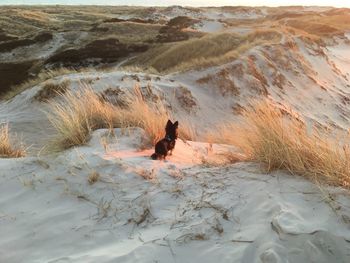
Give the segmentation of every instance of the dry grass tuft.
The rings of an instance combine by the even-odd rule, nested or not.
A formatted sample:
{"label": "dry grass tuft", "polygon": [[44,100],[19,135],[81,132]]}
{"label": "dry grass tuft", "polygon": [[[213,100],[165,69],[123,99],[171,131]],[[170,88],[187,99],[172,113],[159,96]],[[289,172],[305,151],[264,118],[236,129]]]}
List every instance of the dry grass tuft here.
{"label": "dry grass tuft", "polygon": [[127,110],[124,110],[123,119],[123,123],[122,127],[130,127],[134,126],[143,128],[149,136],[152,144],[154,144],[164,136],[165,125],[169,117],[166,107],[162,104],[161,100],[157,100],[157,103],[152,105],[146,102],[146,100],[142,94],[141,89],[136,85],[131,95],[134,99],[133,101]]}
{"label": "dry grass tuft", "polygon": [[350,147],[348,143],[350,139],[348,135],[338,138],[335,135],[315,127],[309,132],[303,121],[290,115],[286,117],[285,112],[277,108],[266,101],[255,103],[252,109],[244,111],[241,123],[229,124],[219,128],[216,134],[211,134],[211,141],[236,145],[243,151],[249,160],[257,161],[265,164],[268,171],[279,169],[285,169],[294,174],[305,176],[317,182],[325,182],[334,185],[350,188]]}
{"label": "dry grass tuft", "polygon": [[[78,145],[83,145],[89,140],[91,132],[96,129],[105,128],[111,129],[121,127],[119,128],[138,127],[144,129],[150,139],[149,143],[154,144],[164,136],[165,125],[170,116],[160,99],[155,103],[148,103],[142,94],[141,89],[137,86],[128,94],[132,99],[128,100],[130,103],[127,108],[114,105],[103,99],[88,86],[84,85],[77,91],[68,91],[61,95],[61,99],[57,101],[50,101],[51,110],[48,115],[50,121],[57,132],[57,139],[53,142],[54,150],[66,149]],[[192,138],[193,134],[190,129],[184,125],[181,133],[187,138]]]}
{"label": "dry grass tuft", "polygon": [[17,142],[13,142],[10,138],[9,132],[9,128],[8,123],[4,125],[0,126],[0,158],[17,158],[24,157],[26,154],[23,144]]}
{"label": "dry grass tuft", "polygon": [[49,102],[52,111],[48,115],[50,121],[58,134],[57,139],[54,143],[57,147],[65,149],[77,145],[85,144],[89,138],[92,127],[96,125],[98,117],[101,117],[102,111],[105,116],[106,114],[104,106],[96,96],[91,89],[82,89],[76,92],[69,91],[61,95],[62,100]]}
{"label": "dry grass tuft", "polygon": [[100,174],[98,172],[94,171],[92,171],[89,176],[88,179],[89,184],[92,185],[98,181],[100,177]]}
{"label": "dry grass tuft", "polygon": [[179,138],[180,138],[186,141],[188,140],[191,141],[195,141],[198,137],[197,131],[195,126],[189,121],[184,119],[179,119]]}

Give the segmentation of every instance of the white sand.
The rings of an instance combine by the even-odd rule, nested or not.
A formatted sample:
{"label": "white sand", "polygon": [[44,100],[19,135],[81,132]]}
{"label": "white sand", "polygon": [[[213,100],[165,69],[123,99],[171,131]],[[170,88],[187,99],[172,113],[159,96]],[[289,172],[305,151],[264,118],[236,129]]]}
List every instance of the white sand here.
{"label": "white sand", "polygon": [[[280,172],[268,175],[262,174],[257,165],[246,163],[215,167],[202,164],[203,158],[213,161],[217,155],[230,149],[214,145],[212,152],[206,144],[177,142],[175,153],[166,162],[149,160],[153,150],[137,151],[143,136],[142,130],[135,129],[130,136],[124,136],[116,129],[117,138],[111,140],[106,154],[100,142],[106,131],[96,131],[89,145],[64,152],[55,157],[29,158],[14,160],[0,160],[0,221],[2,232],[0,243],[1,262],[215,262],[349,262],[350,238],[350,198],[344,190],[331,188],[321,190],[303,178],[290,176]],[[98,171],[101,180],[92,185],[88,184],[88,175],[93,171]]]}
{"label": "white sand", "polygon": [[199,31],[204,32],[210,33],[215,32],[219,32],[224,29],[224,25],[220,22],[216,21],[203,20],[199,23],[194,25],[193,28]]}

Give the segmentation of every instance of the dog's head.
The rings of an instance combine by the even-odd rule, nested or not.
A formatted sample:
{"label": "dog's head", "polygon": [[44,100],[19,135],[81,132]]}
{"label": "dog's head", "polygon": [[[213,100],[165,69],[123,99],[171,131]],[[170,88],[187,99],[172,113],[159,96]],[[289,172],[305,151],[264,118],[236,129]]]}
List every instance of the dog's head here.
{"label": "dog's head", "polygon": [[178,121],[177,121],[173,123],[169,120],[168,121],[166,125],[165,132],[166,130],[166,136],[168,136],[173,140],[177,139],[178,135]]}

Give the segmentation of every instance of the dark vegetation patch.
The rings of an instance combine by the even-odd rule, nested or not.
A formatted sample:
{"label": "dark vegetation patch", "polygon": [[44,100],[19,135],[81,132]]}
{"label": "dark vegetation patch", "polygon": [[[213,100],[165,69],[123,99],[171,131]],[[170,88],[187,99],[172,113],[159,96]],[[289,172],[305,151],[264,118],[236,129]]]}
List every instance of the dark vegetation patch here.
{"label": "dark vegetation patch", "polygon": [[109,30],[109,28],[107,27],[99,27],[97,25],[93,26],[90,30],[92,32],[108,32]]}
{"label": "dark vegetation patch", "polygon": [[140,82],[140,80],[139,76],[135,74],[130,74],[132,75],[124,75],[121,79],[121,81],[125,81],[129,79],[132,80],[139,82]]}
{"label": "dark vegetation patch", "polygon": [[55,68],[56,66],[71,67],[78,67],[87,66],[91,63],[87,60],[93,59],[97,59],[96,64],[97,62],[104,63],[110,63],[118,61],[120,58],[125,57],[132,53],[140,52],[144,52],[148,49],[148,45],[142,44],[127,44],[121,43],[118,39],[112,38],[108,38],[110,39],[96,40],[90,43],[84,47],[79,49],[68,49],[58,53],[49,58],[44,64],[53,64]]}
{"label": "dark vegetation patch", "polygon": [[171,19],[167,24],[168,27],[172,27],[180,29],[183,29],[191,26],[200,21],[196,19],[195,19],[185,16],[178,16],[176,17]]}
{"label": "dark vegetation patch", "polygon": [[18,85],[25,81],[31,77],[30,71],[34,64],[34,61],[25,61],[27,62],[15,63],[0,63],[0,70],[1,74],[0,83],[0,96],[4,94],[10,90],[12,86]]}
{"label": "dark vegetation patch", "polygon": [[179,103],[183,109],[190,113],[196,110],[197,104],[196,100],[192,94],[192,93],[188,88],[181,86],[180,85],[176,91],[176,97]]}
{"label": "dark vegetation patch", "polygon": [[110,18],[112,19],[107,19],[102,22],[107,23],[113,23],[130,22],[146,24],[153,24],[157,23],[157,21],[150,19],[146,19],[134,18],[126,19],[114,18]]}
{"label": "dark vegetation patch", "polygon": [[9,42],[1,43],[0,46],[0,52],[9,52],[16,48],[21,47],[27,46],[35,44],[34,40],[30,39],[17,39],[19,40],[14,40]]}
{"label": "dark vegetation patch", "polygon": [[193,19],[186,16],[178,16],[168,21],[167,25],[163,26],[159,31],[159,35],[157,37],[157,42],[161,43],[172,42],[182,41],[187,40],[189,39],[189,35],[187,33],[182,31],[184,29],[189,27],[194,24],[198,22],[200,20]]}
{"label": "dark vegetation patch", "polygon": [[[109,103],[120,108],[126,109],[130,106],[135,99],[135,94],[131,91],[123,89],[119,87],[110,87],[99,93],[99,97],[101,101]],[[164,100],[164,94],[159,94],[154,92],[152,87],[149,82],[146,86],[137,86],[136,90],[139,94],[142,99],[150,103],[157,103],[161,100]]]}
{"label": "dark vegetation patch", "polygon": [[110,18],[112,19],[107,19],[102,22],[105,23],[116,23],[125,22],[126,20],[125,19],[115,18]]}
{"label": "dark vegetation patch", "polygon": [[126,92],[119,87],[115,87],[115,88],[110,87],[108,88],[99,94],[100,100],[106,102],[110,103],[121,108],[128,108],[130,102],[127,98]]}
{"label": "dark vegetation patch", "polygon": [[48,82],[43,85],[43,86],[37,93],[34,97],[34,100],[41,101],[39,102],[44,102],[49,100],[57,96],[57,95],[64,94],[67,90],[69,86],[70,82],[69,80],[65,80],[60,83],[55,83],[51,81]]}
{"label": "dark vegetation patch", "polygon": [[18,39],[2,43],[0,43],[0,52],[7,52],[11,51],[16,48],[21,47],[29,46],[38,43],[43,43],[52,39],[53,37],[51,33],[46,33],[41,33],[39,34],[35,37],[31,39]]}
{"label": "dark vegetation patch", "polygon": [[252,85],[252,88],[256,90],[258,93],[263,95],[266,96],[269,94],[267,88],[269,84],[268,81],[263,73],[257,65],[256,62],[256,58],[254,55],[250,55],[247,62],[248,70],[249,74],[253,76],[257,81],[256,84],[258,85]]}
{"label": "dark vegetation patch", "polygon": [[39,42],[45,42],[51,40],[52,40],[53,36],[52,34],[48,32],[43,32],[45,33],[41,33],[37,35],[34,39],[34,41]]}
{"label": "dark vegetation patch", "polygon": [[161,32],[156,38],[156,42],[161,43],[175,42],[184,41],[189,39],[189,35],[186,33],[176,29],[169,27],[165,27]]}
{"label": "dark vegetation patch", "polygon": [[232,105],[232,112],[236,115],[240,115],[244,112],[245,108],[238,103],[236,103]]}
{"label": "dark vegetation patch", "polygon": [[10,41],[13,40],[17,40],[18,38],[19,37],[11,36],[10,36],[0,31],[0,42]]}
{"label": "dark vegetation patch", "polygon": [[142,95],[143,98],[147,101],[155,103],[159,102],[162,99],[164,99],[164,97],[162,93],[160,97],[160,95],[153,92],[153,88],[149,82],[146,86],[142,86],[140,87],[140,91]]}
{"label": "dark vegetation patch", "polygon": [[219,89],[220,93],[224,96],[229,95],[233,95],[238,96],[240,93],[240,91],[234,80],[233,76],[231,76],[231,72],[228,69],[224,68],[215,74],[209,74],[206,76],[201,78],[196,81],[197,83],[202,85],[204,84],[208,86],[209,87],[215,87]]}

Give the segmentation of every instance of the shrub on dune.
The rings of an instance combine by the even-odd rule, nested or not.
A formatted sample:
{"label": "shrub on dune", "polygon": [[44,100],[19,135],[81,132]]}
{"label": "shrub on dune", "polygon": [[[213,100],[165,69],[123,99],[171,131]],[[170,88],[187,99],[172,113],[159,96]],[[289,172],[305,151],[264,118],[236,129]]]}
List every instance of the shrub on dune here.
{"label": "shrub on dune", "polygon": [[273,106],[266,101],[255,103],[252,109],[244,111],[242,121],[238,123],[225,125],[219,128],[217,134],[212,133],[211,140],[213,141],[232,144],[240,148],[245,154],[249,160],[257,161],[265,164],[268,171],[279,169],[285,169],[294,174],[302,175],[319,182],[326,182],[333,185],[337,185],[350,188],[350,149],[347,143],[350,139],[347,134],[341,139],[327,131],[314,127],[310,132],[307,128],[302,119],[289,116],[285,116],[281,110]]}
{"label": "shrub on dune", "polygon": [[9,127],[7,123],[6,125],[4,125],[0,126],[0,158],[16,158],[23,157],[26,155],[25,150],[22,144],[13,140],[11,140],[9,132]]}

